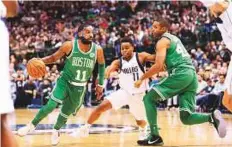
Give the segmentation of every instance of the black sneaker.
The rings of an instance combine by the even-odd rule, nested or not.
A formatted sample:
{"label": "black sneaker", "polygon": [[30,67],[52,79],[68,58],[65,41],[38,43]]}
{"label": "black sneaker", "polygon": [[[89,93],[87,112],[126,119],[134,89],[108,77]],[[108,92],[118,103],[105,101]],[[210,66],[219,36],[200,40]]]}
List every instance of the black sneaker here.
{"label": "black sneaker", "polygon": [[137,143],[138,145],[145,146],[162,146],[164,144],[162,138],[160,136],[150,135],[147,139],[143,140],[138,140]]}
{"label": "black sneaker", "polygon": [[218,133],[221,138],[224,138],[225,137],[227,132],[226,127],[226,123],[222,116],[221,112],[219,110],[215,110],[212,114],[211,116],[212,120],[212,122]]}

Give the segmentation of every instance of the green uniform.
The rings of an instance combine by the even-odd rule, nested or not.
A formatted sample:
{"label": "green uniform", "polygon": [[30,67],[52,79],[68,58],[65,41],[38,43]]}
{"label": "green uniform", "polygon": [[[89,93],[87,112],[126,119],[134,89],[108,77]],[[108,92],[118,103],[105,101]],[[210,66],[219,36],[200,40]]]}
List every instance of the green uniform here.
{"label": "green uniform", "polygon": [[58,130],[59,129],[65,124],[69,115],[76,112],[81,106],[83,102],[86,88],[86,85],[88,80],[91,76],[96,62],[97,54],[96,55],[97,49],[97,45],[94,43],[92,43],[91,48],[87,53],[82,52],[79,48],[77,39],[75,39],[74,42],[72,50],[70,54],[66,59],[64,68],[60,76],[57,80],[56,84],[51,94],[50,99],[47,105],[44,106],[36,116],[32,122],[35,126],[45,117],[56,108],[57,104],[57,103],[61,103],[63,105],[61,109],[61,111],[56,124],[55,124],[54,128]]}
{"label": "green uniform", "polygon": [[151,128],[151,134],[158,135],[157,119],[157,115],[156,102],[159,100],[165,100],[174,96],[178,95],[179,100],[180,114],[180,118],[183,123],[189,125],[197,124],[210,121],[210,116],[196,113],[194,113],[195,105],[195,98],[196,92],[198,85],[198,81],[195,69],[192,63],[190,56],[183,45],[179,38],[173,35],[168,33],[164,33],[162,37],[168,38],[171,42],[170,46],[167,50],[165,62],[169,76],[163,79],[157,84],[151,87],[151,90],[145,95],[144,100],[145,107],[147,115],[147,118]]}
{"label": "green uniform", "polygon": [[60,77],[58,79],[54,89],[52,92],[51,97],[54,101],[61,103],[66,99],[70,99],[71,102],[75,104],[79,102],[79,107],[82,103],[85,91],[85,88],[88,80],[91,76],[95,65],[96,59],[96,45],[93,43],[91,48],[89,52],[85,53],[81,51],[78,47],[77,42],[75,39],[72,51],[65,61],[65,65]]}
{"label": "green uniform", "polygon": [[[164,33],[163,36],[171,40],[171,42],[170,46],[167,50],[167,52],[165,62],[167,70],[169,74],[169,76],[158,83],[156,86],[152,87],[159,95],[161,100],[166,100],[164,99],[170,98],[176,95],[180,94],[179,103],[181,111],[182,110],[190,111],[191,112],[194,110],[195,106],[195,96],[198,85],[198,82],[194,66],[193,67],[192,61],[189,54],[188,53],[180,40],[180,39],[175,36],[168,33]],[[187,102],[182,102],[184,101],[189,101]],[[184,97],[186,98],[181,98]]]}

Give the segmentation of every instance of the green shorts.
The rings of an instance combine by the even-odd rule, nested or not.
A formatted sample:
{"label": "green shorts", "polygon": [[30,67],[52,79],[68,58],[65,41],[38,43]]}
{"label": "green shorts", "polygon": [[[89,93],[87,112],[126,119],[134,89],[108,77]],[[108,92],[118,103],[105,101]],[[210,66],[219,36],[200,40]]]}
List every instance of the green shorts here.
{"label": "green shorts", "polygon": [[155,91],[159,96],[158,100],[165,100],[169,98],[171,98],[176,95],[178,94],[180,111],[187,111],[190,113],[194,112],[195,111],[196,99],[195,101],[196,92],[198,85],[198,81],[196,73],[194,69],[188,68],[178,68],[174,70],[173,71],[169,76],[170,77],[165,78],[162,80],[157,84],[151,87],[151,88],[155,90]]}
{"label": "green shorts", "polygon": [[83,102],[85,94],[86,88],[86,86],[75,86],[71,84],[66,80],[62,77],[59,77],[56,82],[56,84],[50,96],[50,98],[56,102],[60,103],[61,104],[69,104],[71,109],[71,107],[75,107],[76,110],[75,111],[79,109],[81,106]]}

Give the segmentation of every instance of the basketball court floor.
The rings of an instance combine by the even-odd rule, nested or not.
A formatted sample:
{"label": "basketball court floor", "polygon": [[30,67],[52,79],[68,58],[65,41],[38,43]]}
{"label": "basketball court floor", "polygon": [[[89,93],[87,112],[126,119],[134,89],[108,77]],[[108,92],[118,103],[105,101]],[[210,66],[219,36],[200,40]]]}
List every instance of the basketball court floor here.
{"label": "basketball court floor", "polygon": [[[86,138],[78,138],[71,136],[69,132],[73,129],[78,127],[84,123],[91,112],[93,108],[82,108],[76,116],[71,116],[66,125],[62,130],[61,138],[60,142],[56,147],[134,147],[138,146],[136,142],[138,137],[138,129],[134,120],[134,119],[127,109],[121,109],[118,111],[111,110],[103,114],[100,118],[91,128],[90,132],[90,136]],[[224,139],[219,138],[217,133],[213,126],[207,123],[199,125],[190,126],[186,126],[181,123],[179,119],[179,111],[172,111],[160,110],[158,114],[158,122],[160,129],[160,133],[163,138],[164,142],[164,147],[232,147],[232,115],[225,114],[224,116],[226,120],[228,125],[228,130],[227,135]],[[51,143],[50,140],[52,127],[56,120],[59,111],[56,110],[41,122],[38,126],[35,132],[25,137],[16,136],[17,140],[21,147],[51,147]],[[38,110],[21,109],[17,109],[15,113],[16,116],[14,121],[12,121],[12,129],[16,132],[15,130],[20,127],[31,121],[31,120]]]}

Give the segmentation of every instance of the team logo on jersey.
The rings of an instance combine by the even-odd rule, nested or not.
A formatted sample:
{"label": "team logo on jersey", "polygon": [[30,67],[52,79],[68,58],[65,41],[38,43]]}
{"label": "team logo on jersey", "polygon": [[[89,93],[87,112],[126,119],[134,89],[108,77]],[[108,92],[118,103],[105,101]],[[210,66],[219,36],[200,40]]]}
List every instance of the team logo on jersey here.
{"label": "team logo on jersey", "polygon": [[90,57],[92,58],[96,55],[94,53],[90,53]]}
{"label": "team logo on jersey", "polygon": [[[90,129],[90,134],[96,134],[113,133],[118,133],[123,132],[125,133],[134,132],[138,130],[138,127],[134,126],[120,125],[113,125],[93,124]],[[39,124],[38,126],[37,124],[36,130],[30,133],[30,134],[34,135],[41,134],[47,134],[52,133],[54,124]],[[74,129],[78,128],[82,125],[85,125],[83,124],[67,124],[63,127],[62,127],[60,131],[63,133],[65,133],[70,134],[73,130]],[[15,134],[16,134],[18,129],[26,125],[24,124],[18,124],[13,126],[12,125],[12,129]]]}

